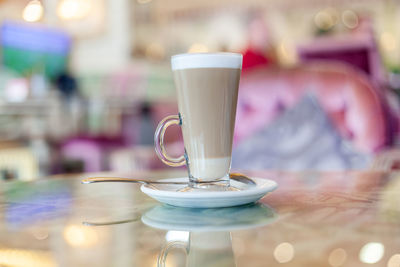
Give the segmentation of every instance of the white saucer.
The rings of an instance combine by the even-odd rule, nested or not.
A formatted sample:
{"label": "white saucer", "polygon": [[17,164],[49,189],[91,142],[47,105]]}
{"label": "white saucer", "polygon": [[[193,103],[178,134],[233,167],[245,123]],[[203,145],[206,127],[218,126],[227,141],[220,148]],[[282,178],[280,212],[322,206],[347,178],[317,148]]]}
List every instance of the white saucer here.
{"label": "white saucer", "polygon": [[[187,186],[185,185],[141,185],[141,191],[160,202],[175,206],[194,208],[212,208],[229,207],[242,205],[255,202],[261,198],[269,192],[274,191],[277,187],[277,183],[271,180],[259,178],[251,178],[257,185],[247,185],[243,183],[231,180],[230,184],[240,190],[238,191],[206,191],[184,192],[177,191]],[[164,179],[161,181],[182,182],[188,182],[188,177],[182,178]]]}
{"label": "white saucer", "polygon": [[141,218],[142,222],[147,225],[154,228],[168,230],[198,232],[228,231],[241,230],[259,227],[272,223],[277,219],[278,215],[269,207],[261,203],[258,203],[220,209],[221,208],[207,209],[196,209],[176,207],[160,204],[145,213]]}

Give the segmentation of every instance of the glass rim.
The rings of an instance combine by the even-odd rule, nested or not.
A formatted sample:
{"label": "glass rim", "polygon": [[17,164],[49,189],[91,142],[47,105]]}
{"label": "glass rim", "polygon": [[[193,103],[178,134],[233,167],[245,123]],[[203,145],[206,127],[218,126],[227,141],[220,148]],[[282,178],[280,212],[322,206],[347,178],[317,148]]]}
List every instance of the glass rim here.
{"label": "glass rim", "polygon": [[178,54],[171,57],[171,64],[172,70],[188,69],[199,68],[224,68],[241,69],[243,56],[239,53],[220,52],[218,53],[190,53]]}
{"label": "glass rim", "polygon": [[174,55],[171,56],[171,59],[182,57],[186,57],[210,56],[215,56],[238,57],[242,58],[244,56],[240,53],[228,52],[206,52],[202,53],[182,53]]}

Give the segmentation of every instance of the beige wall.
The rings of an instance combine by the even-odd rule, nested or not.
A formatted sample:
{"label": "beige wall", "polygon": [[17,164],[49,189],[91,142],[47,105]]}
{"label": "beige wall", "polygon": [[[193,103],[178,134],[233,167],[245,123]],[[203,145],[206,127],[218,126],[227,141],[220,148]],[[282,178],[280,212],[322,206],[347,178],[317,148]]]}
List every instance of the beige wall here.
{"label": "beige wall", "polygon": [[122,68],[128,64],[130,60],[132,28],[132,23],[130,19],[130,0],[105,0],[105,17],[104,28],[101,34],[92,36],[86,39],[81,38],[74,40],[74,46],[72,50],[71,61],[71,68],[78,73],[101,73],[108,72]]}

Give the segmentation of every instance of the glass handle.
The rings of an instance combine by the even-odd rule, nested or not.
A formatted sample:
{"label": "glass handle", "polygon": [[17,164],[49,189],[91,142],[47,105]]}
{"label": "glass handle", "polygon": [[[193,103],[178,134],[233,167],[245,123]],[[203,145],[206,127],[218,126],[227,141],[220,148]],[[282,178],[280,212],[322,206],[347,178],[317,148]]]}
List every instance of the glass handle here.
{"label": "glass handle", "polygon": [[165,267],[166,265],[166,259],[170,249],[175,248],[181,248],[185,250],[186,254],[188,253],[188,247],[187,243],[180,241],[171,241],[173,242],[168,242],[163,248],[158,256],[157,263],[157,267]]}
{"label": "glass handle", "polygon": [[183,155],[177,158],[171,157],[167,154],[164,145],[164,137],[167,127],[175,124],[176,125],[181,125],[181,120],[179,116],[177,115],[170,115],[165,118],[159,123],[157,128],[155,132],[154,139],[156,153],[160,160],[167,165],[175,167],[185,165],[186,161],[184,156]]}

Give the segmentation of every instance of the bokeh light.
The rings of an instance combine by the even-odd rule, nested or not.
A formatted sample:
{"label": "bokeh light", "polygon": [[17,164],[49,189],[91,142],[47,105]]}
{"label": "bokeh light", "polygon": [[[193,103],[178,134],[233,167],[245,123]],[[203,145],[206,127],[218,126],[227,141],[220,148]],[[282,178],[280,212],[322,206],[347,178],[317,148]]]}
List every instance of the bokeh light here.
{"label": "bokeh light", "polygon": [[165,55],[165,51],[163,46],[160,43],[154,42],[148,45],[146,49],[146,57],[150,59],[154,59],[158,60],[162,59]]}
{"label": "bokeh light", "polygon": [[327,30],[334,26],[334,19],[329,12],[328,12],[324,10],[319,12],[318,12],[315,17],[314,20],[315,23],[318,28],[323,30]]}
{"label": "bokeh light", "polygon": [[384,245],[380,243],[376,242],[369,242],[362,247],[360,251],[359,257],[360,261],[364,263],[373,264],[379,262],[382,258],[384,254]]}
{"label": "bokeh light", "polygon": [[193,44],[192,44],[188,50],[188,53],[204,53],[208,52],[208,47],[206,45],[199,43],[195,43]]}
{"label": "bokeh light", "polygon": [[396,40],[392,33],[387,32],[383,32],[380,36],[380,43],[383,49],[384,49],[387,51],[392,51],[396,49]]}
{"label": "bokeh light", "polygon": [[24,20],[28,22],[35,22],[40,20],[43,16],[44,11],[43,6],[41,2],[37,0],[31,0],[26,6],[23,11],[23,13],[22,15]]}
{"label": "bokeh light", "polygon": [[329,254],[328,261],[331,266],[336,267],[342,266],[346,260],[347,256],[347,254],[345,250],[341,248],[336,248],[338,249],[335,249]]}
{"label": "bokeh light", "polygon": [[91,0],[62,0],[59,4],[58,6],[57,13],[60,18],[67,20],[82,19],[86,17],[90,12],[92,5],[92,4]]}
{"label": "bokeh light", "polygon": [[294,249],[293,245],[287,242],[285,242],[280,244],[275,248],[275,249],[273,253],[275,260],[280,263],[285,263],[289,262],[293,259],[294,255]]}
{"label": "bokeh light", "polygon": [[358,25],[358,17],[356,13],[354,11],[350,10],[345,10],[342,14],[342,18],[343,24],[347,27],[351,29],[356,28]]}
{"label": "bokeh light", "polygon": [[387,266],[388,267],[399,267],[400,265],[400,254],[394,254],[389,260]]}

